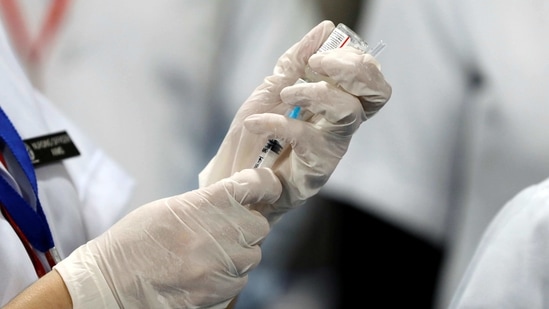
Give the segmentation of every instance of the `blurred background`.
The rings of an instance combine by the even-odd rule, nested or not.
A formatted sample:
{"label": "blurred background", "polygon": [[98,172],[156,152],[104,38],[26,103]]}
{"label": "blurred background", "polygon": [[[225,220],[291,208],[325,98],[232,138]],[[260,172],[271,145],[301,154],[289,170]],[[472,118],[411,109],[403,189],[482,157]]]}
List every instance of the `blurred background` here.
{"label": "blurred background", "polygon": [[[1,0],[1,16],[22,63],[34,84],[137,180],[134,205],[193,189],[198,186],[197,175],[214,154],[226,131],[235,112],[264,77],[270,75],[278,57],[321,20],[330,19],[336,24],[342,22],[354,29],[365,21],[369,1],[348,0],[340,1],[316,0],[223,0],[201,1],[170,0],[146,1],[125,0],[111,1],[101,0],[81,1],[59,0],[42,1],[24,0]],[[248,285],[239,297],[236,308],[348,308],[363,291],[364,285],[353,286],[360,274],[348,268],[354,263],[363,263],[355,251],[344,249],[356,242],[373,241],[354,234],[355,227],[375,223],[358,208],[322,194],[295,212],[290,213],[277,224],[263,246],[264,256],[261,265],[250,274]],[[391,236],[377,234],[371,248]]]}
{"label": "blurred background", "polygon": [[[249,282],[235,303],[238,309],[349,308],[431,308],[445,308],[488,222],[503,204],[519,190],[549,175],[548,147],[543,126],[549,120],[548,95],[549,70],[543,70],[549,46],[545,46],[549,7],[541,2],[490,1],[378,0],[214,0],[206,1],[172,0],[142,1],[0,0],[0,16],[32,82],[137,180],[134,205],[197,188],[197,176],[216,151],[235,112],[264,77],[270,75],[278,57],[323,19],[346,23],[371,45],[383,39],[388,46],[377,59],[394,92],[388,104],[356,133],[345,157],[321,192],[302,207],[286,214],[275,226],[263,245],[263,262],[249,274]],[[525,46],[529,46],[528,57],[521,57]]]}

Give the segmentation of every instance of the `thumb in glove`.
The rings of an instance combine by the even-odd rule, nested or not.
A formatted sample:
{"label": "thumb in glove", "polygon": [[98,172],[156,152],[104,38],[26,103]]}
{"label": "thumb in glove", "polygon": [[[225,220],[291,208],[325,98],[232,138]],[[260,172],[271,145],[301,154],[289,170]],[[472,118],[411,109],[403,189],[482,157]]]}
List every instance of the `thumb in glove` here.
{"label": "thumb in glove", "polygon": [[281,189],[280,183],[272,171],[264,169],[248,169],[206,187],[179,195],[155,201],[140,207],[123,218],[103,234],[80,247],[55,267],[62,277],[70,293],[75,308],[109,308],[113,306],[123,308],[224,308],[230,300],[240,292],[247,280],[247,272],[259,263],[261,256],[259,244],[269,231],[269,224],[262,215],[243,206],[260,202],[271,203],[278,199]]}

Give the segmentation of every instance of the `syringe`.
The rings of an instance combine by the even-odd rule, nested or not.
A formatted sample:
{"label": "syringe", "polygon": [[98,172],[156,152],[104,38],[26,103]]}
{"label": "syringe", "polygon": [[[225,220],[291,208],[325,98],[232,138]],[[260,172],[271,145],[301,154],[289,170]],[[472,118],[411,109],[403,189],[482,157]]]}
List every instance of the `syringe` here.
{"label": "syringe", "polygon": [[[262,167],[272,167],[274,163],[280,154],[283,148],[285,147],[284,143],[275,139],[269,139],[268,141],[262,149],[260,154],[255,164],[254,163],[254,168]],[[301,107],[297,106],[289,113],[288,117],[293,119],[297,119],[300,113]]]}
{"label": "syringe", "polygon": [[[385,48],[386,44],[381,40],[375,47],[370,49],[367,43],[360,38],[355,32],[345,25],[341,23],[339,23],[326,40],[316,52],[321,52],[342,47],[349,46],[356,48],[375,57]],[[263,148],[253,168],[266,167],[272,167],[285,146],[282,142],[275,139],[269,139]],[[313,71],[307,66],[305,69],[305,77],[300,79],[295,83],[314,82],[324,80],[333,84],[335,83],[327,78]],[[301,110],[299,106],[295,106],[289,114],[288,117],[294,119],[298,118]]]}

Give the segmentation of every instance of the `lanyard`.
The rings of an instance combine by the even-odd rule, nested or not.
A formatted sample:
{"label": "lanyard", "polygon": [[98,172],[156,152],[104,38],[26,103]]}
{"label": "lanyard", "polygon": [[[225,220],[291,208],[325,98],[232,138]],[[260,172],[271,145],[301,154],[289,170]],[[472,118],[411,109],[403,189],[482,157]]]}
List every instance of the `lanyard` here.
{"label": "lanyard", "polygon": [[24,60],[37,65],[41,60],[44,51],[54,38],[59,28],[62,19],[68,6],[69,0],[54,0],[50,6],[44,21],[38,33],[36,40],[31,40],[29,30],[24,21],[23,16],[16,0],[0,0],[0,5],[4,14],[7,29],[10,33],[15,46],[19,54]]}
{"label": "lanyard", "polygon": [[20,237],[22,237],[22,241],[28,241],[32,247],[46,254],[46,257],[51,267],[60,259],[55,248],[51,231],[49,227],[38,197],[38,193],[37,182],[33,166],[29,157],[24,143],[14,127],[1,107],[0,109],[0,144],[2,148],[7,147],[15,159],[18,166],[24,174],[26,179],[32,188],[33,205],[26,200],[2,177],[0,177],[0,201],[7,214],[7,218],[9,222],[15,224],[14,228]]}
{"label": "lanyard", "polygon": [[22,64],[29,78],[34,86],[40,89],[43,88],[42,68],[44,55],[54,39],[68,6],[69,0],[50,0],[52,1],[36,37],[33,41],[29,32],[29,28],[25,22],[17,0],[0,0],[0,8],[3,14],[5,20],[6,30],[10,33],[11,40]]}

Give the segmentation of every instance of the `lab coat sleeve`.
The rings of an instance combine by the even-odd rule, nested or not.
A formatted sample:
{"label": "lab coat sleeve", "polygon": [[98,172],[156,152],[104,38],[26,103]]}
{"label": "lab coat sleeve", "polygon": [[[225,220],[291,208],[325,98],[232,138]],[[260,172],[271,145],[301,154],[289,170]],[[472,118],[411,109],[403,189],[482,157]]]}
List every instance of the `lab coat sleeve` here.
{"label": "lab coat sleeve", "polygon": [[527,308],[531,309],[546,308],[549,300],[549,178],[541,183],[523,190],[504,206],[502,210],[494,219],[484,235],[475,255],[452,301],[450,308]]}
{"label": "lab coat sleeve", "polygon": [[52,132],[61,131],[67,131],[81,153],[78,157],[64,160],[64,164],[73,182],[81,204],[82,217],[90,239],[98,236],[127,213],[135,207],[131,203],[134,186],[134,179],[105,153],[83,134],[79,128],[68,119],[62,115],[60,111],[43,96],[37,92],[38,101],[45,119]]}

